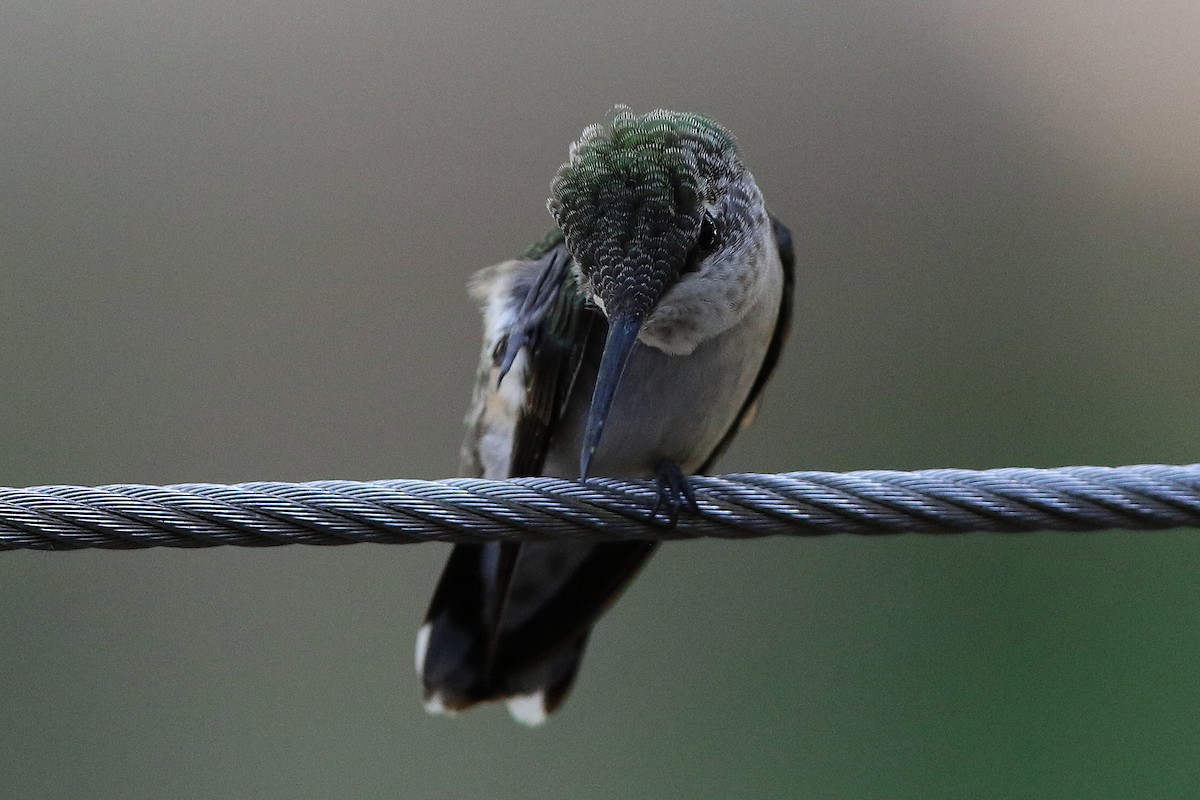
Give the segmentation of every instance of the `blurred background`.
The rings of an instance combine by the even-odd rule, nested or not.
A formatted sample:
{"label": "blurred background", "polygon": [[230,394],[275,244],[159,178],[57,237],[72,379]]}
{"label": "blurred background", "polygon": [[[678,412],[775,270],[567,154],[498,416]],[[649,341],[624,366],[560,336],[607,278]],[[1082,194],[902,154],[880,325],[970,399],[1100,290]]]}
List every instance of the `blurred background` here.
{"label": "blurred background", "polygon": [[[548,229],[547,184],[574,137],[615,103],[706,112],[734,130],[774,212],[795,232],[800,268],[796,331],[757,422],[719,465],[731,470],[1035,466],[1199,461],[1200,308],[1200,6],[1189,1],[1039,2],[561,2],[39,0],[6,4],[0,21],[0,485],[451,476],[478,351],[479,320],[463,289],[473,270],[518,252]],[[597,630],[573,697],[543,730],[522,730],[495,708],[448,720],[424,715],[412,666],[412,639],[447,549],[440,546],[0,554],[0,789],[20,798],[753,797],[1184,797],[1200,782],[1200,535],[1185,532],[700,542],[667,546]]]}

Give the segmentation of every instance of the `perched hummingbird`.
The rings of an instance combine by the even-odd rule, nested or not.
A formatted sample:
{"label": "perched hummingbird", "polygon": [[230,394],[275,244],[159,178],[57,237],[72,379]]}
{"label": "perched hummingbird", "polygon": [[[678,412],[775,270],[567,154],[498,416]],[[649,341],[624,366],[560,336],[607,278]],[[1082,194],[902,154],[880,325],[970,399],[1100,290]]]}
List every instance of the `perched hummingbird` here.
{"label": "perched hummingbird", "polygon": [[[471,295],[483,305],[486,333],[462,457],[462,474],[493,479],[539,475],[586,479],[589,474],[658,479],[659,500],[651,514],[671,524],[694,501],[686,475],[707,472],[741,426],[751,421],[763,386],[777,362],[790,323],[793,259],[790,232],[771,216],[730,132],[701,115],[659,110],[640,116],[619,105],[606,123],[586,127],[552,182],[548,207],[558,226],[524,256],[482,270],[472,282]],[[505,700],[517,721],[538,725],[563,702],[576,674],[591,628],[656,548],[651,541],[616,541],[609,543],[493,543],[455,546],[417,637],[416,662],[429,712],[453,712],[483,701]]]}

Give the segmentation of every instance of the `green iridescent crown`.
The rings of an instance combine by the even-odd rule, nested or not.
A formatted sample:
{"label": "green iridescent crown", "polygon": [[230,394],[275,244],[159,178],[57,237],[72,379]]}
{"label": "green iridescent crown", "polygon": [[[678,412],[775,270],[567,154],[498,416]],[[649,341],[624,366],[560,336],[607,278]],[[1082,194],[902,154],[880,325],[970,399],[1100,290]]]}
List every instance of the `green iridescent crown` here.
{"label": "green iridescent crown", "polygon": [[638,304],[639,295],[657,296],[663,284],[679,273],[698,239],[707,204],[712,203],[728,183],[744,171],[736,140],[725,128],[699,114],[657,110],[638,116],[626,107],[618,106],[607,123],[589,126],[571,147],[568,162],[561,166],[551,184],[550,209],[586,276],[596,266],[594,291],[603,299],[620,296],[623,302]]}

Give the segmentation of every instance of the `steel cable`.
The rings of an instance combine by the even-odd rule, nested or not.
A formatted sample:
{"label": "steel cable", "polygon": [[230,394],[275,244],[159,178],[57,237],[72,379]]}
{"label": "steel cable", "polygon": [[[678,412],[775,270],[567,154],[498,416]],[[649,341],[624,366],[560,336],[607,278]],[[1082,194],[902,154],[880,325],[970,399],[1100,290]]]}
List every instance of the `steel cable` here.
{"label": "steel cable", "polygon": [[366,542],[388,543],[619,539],[746,538],[776,535],[797,535],[1059,531],[1200,527],[1200,466],[1143,465],[1119,467],[1014,468],[983,470],[938,469],[914,471],[803,472],[692,477],[698,508],[683,512],[675,528],[647,518],[657,493],[652,481],[600,478],[582,482],[542,477],[495,481],[477,479],[284,482],[173,485],[45,486],[20,489],[0,488],[0,549],[66,550],[88,548],[129,549],[153,547],[270,546],[289,544],[333,545]]}

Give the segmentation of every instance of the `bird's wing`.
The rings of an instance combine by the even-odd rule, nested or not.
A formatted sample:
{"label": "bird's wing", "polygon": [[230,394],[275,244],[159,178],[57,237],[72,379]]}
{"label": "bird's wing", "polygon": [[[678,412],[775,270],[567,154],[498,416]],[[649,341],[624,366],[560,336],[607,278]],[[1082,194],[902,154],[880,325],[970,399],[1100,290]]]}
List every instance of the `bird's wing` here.
{"label": "bird's wing", "polygon": [[500,478],[541,475],[551,435],[573,391],[590,335],[603,336],[604,319],[600,311],[588,305],[578,287],[561,233],[556,231],[520,258],[483,270],[472,284],[472,295],[485,304],[487,330],[462,452],[461,474],[472,477]]}
{"label": "bird's wing", "polygon": [[776,218],[772,217],[772,225],[780,259],[783,269],[783,283],[778,314],[774,332],[758,374],[746,399],[734,422],[708,457],[696,471],[700,474],[707,474],[719,457],[723,454],[739,431],[752,422],[756,414],[762,391],[778,362],[790,332],[795,278],[795,260],[792,237],[789,229]]}
{"label": "bird's wing", "polygon": [[524,346],[526,361],[524,375],[525,399],[514,428],[510,477],[541,475],[550,440],[575,389],[580,368],[591,335],[603,336],[606,324],[599,310],[587,304],[570,266],[570,256],[562,238],[539,259],[545,263],[524,304],[513,333],[506,343],[506,361],[513,359],[518,348]]}
{"label": "bird's wing", "polygon": [[[528,721],[557,707],[570,685],[591,626],[654,549],[651,542],[620,542],[599,544],[507,543],[456,546],[430,605],[417,657],[431,708],[461,708],[483,700],[516,697],[514,712]],[[590,338],[606,335],[605,317],[586,302],[576,283],[561,234],[549,238],[523,258],[493,267],[481,276],[477,295],[488,303],[484,352],[463,452],[465,474],[495,478],[539,475],[558,422],[571,397]]]}

